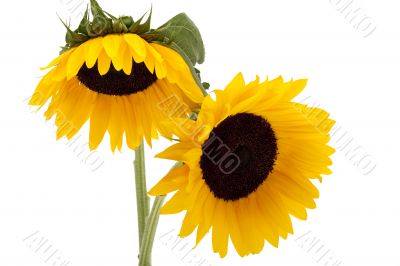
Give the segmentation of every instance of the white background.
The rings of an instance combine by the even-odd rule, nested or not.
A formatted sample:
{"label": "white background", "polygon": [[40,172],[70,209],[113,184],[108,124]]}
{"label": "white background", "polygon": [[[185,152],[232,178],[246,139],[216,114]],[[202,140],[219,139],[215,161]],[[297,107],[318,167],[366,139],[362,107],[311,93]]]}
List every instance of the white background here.
{"label": "white background", "polygon": [[[182,215],[162,217],[155,245],[154,266],[169,265],[190,266],[190,256],[205,260],[204,265],[324,265],[326,257],[321,261],[317,259],[326,253],[343,265],[369,265],[400,266],[399,243],[400,208],[399,204],[400,176],[398,172],[400,144],[399,96],[400,46],[400,6],[398,1],[354,1],[350,9],[360,8],[376,30],[367,37],[363,27],[336,9],[350,1],[310,0],[209,1],[175,0],[142,1],[126,0],[104,1],[100,2],[106,10],[114,14],[129,14],[137,18],[153,5],[153,27],[160,25],[175,14],[183,11],[189,14],[201,30],[207,50],[206,64],[200,66],[204,79],[210,82],[213,88],[223,88],[237,72],[242,71],[249,82],[257,73],[263,77],[309,78],[309,83],[299,100],[312,96],[312,100],[331,112],[345,138],[361,150],[376,167],[369,175],[346,152],[343,138],[331,144],[339,150],[334,156],[333,174],[324,178],[323,184],[317,184],[321,191],[317,209],[309,211],[309,219],[305,222],[294,220],[295,234],[281,242],[278,250],[268,245],[259,255],[240,258],[231,247],[227,258],[221,259],[212,253],[210,236],[204,239],[200,246],[183,258],[194,244],[194,237],[185,238],[175,249],[172,242],[179,229]],[[69,17],[75,26],[85,6],[80,0],[42,0],[38,1],[2,1],[0,15],[0,80],[1,92],[0,102],[0,266],[41,266],[50,265],[42,251],[35,252],[31,235],[48,240],[47,246],[75,266],[120,266],[136,265],[137,235],[133,169],[132,164],[133,152],[125,148],[122,153],[111,154],[106,139],[96,154],[79,156],[63,141],[56,142],[53,122],[45,122],[42,112],[36,113],[27,106],[26,98],[30,96],[43,73],[39,69],[57,55],[64,38],[64,29],[55,12],[65,19]],[[165,174],[172,163],[150,158],[169,144],[166,140],[155,142],[153,152],[147,149],[149,187]],[[97,171],[92,171],[95,157],[105,162]],[[84,144],[88,136],[86,127],[81,133],[80,145]],[[307,238],[317,240],[314,250],[309,242],[303,242]],[[80,6],[74,12],[74,5]]]}

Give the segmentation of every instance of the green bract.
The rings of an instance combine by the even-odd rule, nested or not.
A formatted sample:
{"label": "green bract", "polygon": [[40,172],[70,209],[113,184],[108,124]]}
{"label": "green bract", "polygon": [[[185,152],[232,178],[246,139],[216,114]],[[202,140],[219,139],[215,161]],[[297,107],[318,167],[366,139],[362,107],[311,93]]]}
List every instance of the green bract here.
{"label": "green bract", "polygon": [[96,0],[90,0],[90,8],[88,7],[77,29],[73,31],[64,21],[63,23],[67,30],[66,37],[66,44],[62,49],[61,53],[80,45],[90,39],[111,34],[116,34],[133,33],[138,35],[149,42],[158,43],[171,48],[179,52],[184,59],[191,65],[200,64],[204,62],[205,52],[203,41],[200,33],[197,27],[191,19],[184,13],[179,14],[168,21],[163,25],[156,29],[150,29],[152,11],[151,9],[145,21],[144,19],[147,13],[136,21],[131,16],[122,16],[118,18],[110,14],[102,9]]}

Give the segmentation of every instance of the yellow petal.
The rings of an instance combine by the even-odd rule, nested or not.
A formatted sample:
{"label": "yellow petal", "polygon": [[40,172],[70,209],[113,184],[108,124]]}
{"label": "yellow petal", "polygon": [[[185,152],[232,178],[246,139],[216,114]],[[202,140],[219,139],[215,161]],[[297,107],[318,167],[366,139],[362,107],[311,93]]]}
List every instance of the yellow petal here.
{"label": "yellow petal", "polygon": [[49,78],[55,71],[55,69],[52,69],[49,73],[42,78],[36,88],[29,102],[29,105],[36,106],[41,106],[55,93],[56,93],[60,86],[63,86],[63,82],[53,82],[49,83]]}
{"label": "yellow petal", "polygon": [[67,136],[68,139],[71,139],[80,129],[86,122],[89,118],[94,106],[95,98],[96,100],[97,93],[91,91],[84,87],[85,86],[81,84],[79,85],[80,89],[79,98],[76,104],[76,109],[72,118],[71,117],[71,122],[73,123],[75,131],[71,131]]}
{"label": "yellow petal", "polygon": [[179,177],[182,177],[186,178],[188,176],[190,168],[186,165],[182,165],[184,166],[174,168],[151,189],[148,193],[153,196],[156,196],[165,195],[170,192],[174,191],[181,187],[183,182],[182,181],[176,182],[176,180],[183,180]]}
{"label": "yellow petal", "polygon": [[265,204],[262,201],[259,196],[255,196],[254,199],[254,203],[248,206],[252,208],[250,212],[254,213],[259,221],[258,223],[260,230],[264,237],[269,243],[275,247],[278,247],[279,243],[279,235],[277,231],[277,229],[274,225],[270,220],[268,215],[266,214],[261,206]]}
{"label": "yellow petal", "polygon": [[196,245],[200,244],[199,243],[204,237],[207,234],[211,227],[216,205],[216,200],[212,194],[210,192],[205,202],[203,209],[202,220],[197,231],[196,241]]}
{"label": "yellow petal", "polygon": [[263,248],[264,240],[256,231],[256,225],[254,219],[256,218],[250,212],[248,207],[250,203],[248,198],[238,200],[238,207],[236,210],[236,214],[238,218],[238,222],[241,233],[242,239],[244,244],[247,248],[247,254],[251,253],[256,254],[260,252]]}
{"label": "yellow petal", "polygon": [[283,178],[271,178],[270,180],[270,184],[274,186],[278,189],[280,193],[302,204],[306,207],[310,209],[315,209],[316,205],[310,193],[309,193],[296,183],[291,181],[291,179]]}
{"label": "yellow petal", "polygon": [[213,248],[214,252],[218,252],[219,253],[221,258],[225,257],[227,253],[228,247],[228,237],[229,239],[228,231],[226,215],[227,204],[222,200],[218,200],[216,207],[216,208],[213,219],[212,240]]}
{"label": "yellow petal", "polygon": [[175,214],[180,212],[186,209],[186,203],[185,199],[188,195],[187,194],[184,190],[178,190],[170,200],[161,208],[160,213],[163,214]]}
{"label": "yellow petal", "polygon": [[138,116],[138,120],[141,124],[143,129],[143,134],[147,143],[150,147],[152,146],[151,139],[152,127],[153,121],[149,104],[146,100],[146,98],[143,92],[135,93],[135,97],[137,100],[136,110],[140,110],[140,112],[135,112]]}
{"label": "yellow petal", "polygon": [[130,103],[133,98],[131,98],[127,96],[123,96],[121,97],[122,99],[124,104],[123,123],[126,134],[126,142],[128,146],[132,149],[136,149],[139,145],[142,139],[142,136],[141,129],[139,126],[135,116],[134,103]]}
{"label": "yellow petal", "polygon": [[85,59],[85,48],[86,44],[84,43],[73,51],[71,55],[68,59],[67,68],[67,78],[68,80],[75,76],[77,76],[76,75],[84,63]]}
{"label": "yellow petal", "polygon": [[242,73],[241,72],[237,74],[226,87],[225,90],[226,94],[230,95],[234,95],[239,91],[245,88],[245,81]]}
{"label": "yellow petal", "polygon": [[132,70],[133,64],[132,59],[133,61],[132,56],[128,48],[126,48],[125,51],[125,53],[123,57],[124,60],[123,65],[123,70],[126,75],[130,75],[132,72]]}
{"label": "yellow petal", "polygon": [[283,195],[280,195],[283,197],[281,197],[283,202],[286,206],[288,210],[291,214],[299,219],[304,220],[308,219],[307,218],[307,212],[305,207],[299,203],[295,201],[290,198]]}
{"label": "yellow petal", "polygon": [[149,71],[149,72],[153,74],[155,69],[155,62],[154,58],[150,55],[148,55],[144,60],[144,62],[146,66]]}
{"label": "yellow petal", "polygon": [[103,49],[102,42],[102,37],[101,37],[88,41],[88,44],[85,53],[86,65],[88,68],[92,68],[95,64],[100,54]]}
{"label": "yellow petal", "polygon": [[108,126],[108,130],[110,135],[110,143],[112,151],[114,151],[118,146],[119,150],[122,145],[123,135],[122,118],[123,108],[123,104],[119,97],[112,97],[112,105],[110,117],[110,121]]}
{"label": "yellow petal", "polygon": [[[163,158],[177,161],[181,161],[184,160],[186,154],[193,149],[196,148],[193,143],[189,142],[181,142],[168,147],[167,149],[160,153],[155,156],[158,158]],[[201,151],[202,150],[198,151],[201,152]]]}
{"label": "yellow petal", "polygon": [[123,42],[121,45],[118,53],[117,56],[113,57],[112,60],[113,65],[116,70],[119,71],[123,69],[125,61],[125,57],[124,59],[126,49],[128,49],[127,45]]}
{"label": "yellow petal", "polygon": [[159,53],[168,64],[169,66],[175,70],[180,71],[186,71],[187,73],[188,67],[187,65],[181,56],[176,51],[172,49],[156,43],[151,43],[150,45]]}
{"label": "yellow petal", "polygon": [[[81,96],[81,91],[78,83],[72,81],[68,82],[68,92],[62,102],[61,101],[58,108],[59,118],[56,120],[56,124],[58,127],[56,135],[57,140],[66,135],[70,135],[71,131],[75,131],[76,126],[73,124],[72,119],[75,113],[77,104],[82,95]],[[62,115],[61,120],[60,115]]]}
{"label": "yellow petal", "polygon": [[62,61],[57,65],[58,66],[54,68],[54,72],[52,72],[51,76],[51,80],[55,82],[60,82],[66,79],[67,71],[67,62]]}
{"label": "yellow petal", "polygon": [[179,235],[180,237],[184,237],[188,236],[195,230],[198,225],[198,220],[199,216],[196,209],[196,211],[188,211],[186,214],[182,223],[181,229]]}
{"label": "yellow petal", "polygon": [[102,43],[103,47],[107,54],[110,58],[113,58],[117,56],[119,51],[122,39],[120,35],[112,34],[108,35],[107,35],[103,38]]}
{"label": "yellow petal", "polygon": [[282,100],[285,101],[289,101],[291,100],[301,92],[305,87],[307,83],[307,79],[299,79],[301,80],[297,80],[290,83],[290,86],[284,96]]}
{"label": "yellow petal", "polygon": [[103,76],[108,73],[109,70],[111,66],[111,58],[109,57],[108,56],[104,50],[100,53],[98,60],[98,68],[99,74]]}
{"label": "yellow petal", "polygon": [[164,62],[160,63],[156,62],[155,64],[155,68],[156,74],[158,79],[164,79],[167,75],[167,70],[166,66]]}
{"label": "yellow petal", "polygon": [[262,190],[258,195],[262,196],[265,207],[267,211],[271,213],[271,217],[273,218],[275,223],[281,228],[282,228],[284,232],[293,233],[293,229],[291,220],[287,211],[284,205],[278,203],[281,201],[279,196],[274,190],[274,189],[269,186],[267,181],[264,185],[258,188]]}
{"label": "yellow petal", "polygon": [[109,96],[100,94],[98,94],[95,106],[91,115],[90,124],[90,138],[89,145],[91,150],[96,149],[101,142],[108,127],[109,120],[110,116],[110,109],[111,105],[110,103]]}
{"label": "yellow petal", "polygon": [[[180,79],[178,79],[177,83],[182,91],[183,91],[188,98],[195,103],[199,103],[200,104],[204,100],[204,96],[201,90],[193,78],[192,74],[189,71],[188,73],[184,73],[180,75]],[[170,73],[168,71],[167,77],[169,77]]]}
{"label": "yellow petal", "polygon": [[62,61],[63,61],[68,58],[71,53],[76,49],[74,48],[72,48],[67,51],[63,53],[53,60],[45,67],[39,68],[42,70],[44,70],[52,67],[57,65]]}
{"label": "yellow petal", "polygon": [[146,57],[147,53],[146,49],[145,42],[142,38],[135,34],[126,34],[125,33],[124,38],[126,42],[130,47],[133,54],[134,60],[138,63],[143,62]]}
{"label": "yellow petal", "polygon": [[155,62],[161,63],[164,60],[160,53],[155,49],[154,48],[152,45],[153,44],[147,44],[146,42],[147,46],[146,44],[147,52],[147,56],[149,57],[153,57]]}
{"label": "yellow petal", "polygon": [[230,237],[235,248],[238,254],[243,257],[244,255],[245,257],[248,252],[244,242],[243,241],[241,234],[242,234],[238,223],[239,222],[236,213],[235,208],[236,208],[234,203],[230,202],[228,202],[227,207],[227,214],[226,218],[228,222],[227,225],[229,228]]}

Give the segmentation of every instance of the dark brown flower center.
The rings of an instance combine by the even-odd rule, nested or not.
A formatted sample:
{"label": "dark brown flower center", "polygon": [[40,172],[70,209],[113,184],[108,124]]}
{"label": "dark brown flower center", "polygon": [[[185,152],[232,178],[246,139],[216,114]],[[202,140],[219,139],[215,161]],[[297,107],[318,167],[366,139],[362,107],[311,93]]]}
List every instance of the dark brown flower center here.
{"label": "dark brown flower center", "polygon": [[216,197],[228,201],[232,201],[246,197],[256,190],[267,178],[273,169],[277,154],[277,140],[275,134],[268,121],[260,116],[248,113],[240,113],[227,118],[212,130],[209,138],[202,146],[202,155],[199,163],[203,173],[203,178],[210,189]]}
{"label": "dark brown flower center", "polygon": [[144,63],[138,63],[133,62],[133,67],[129,76],[122,71],[117,71],[111,63],[108,73],[102,76],[98,71],[97,62],[94,67],[89,69],[85,64],[77,74],[78,80],[91,90],[100,93],[110,95],[119,95],[117,96],[128,95],[142,91],[143,91],[153,84],[157,79],[155,72],[152,74],[147,68]]}

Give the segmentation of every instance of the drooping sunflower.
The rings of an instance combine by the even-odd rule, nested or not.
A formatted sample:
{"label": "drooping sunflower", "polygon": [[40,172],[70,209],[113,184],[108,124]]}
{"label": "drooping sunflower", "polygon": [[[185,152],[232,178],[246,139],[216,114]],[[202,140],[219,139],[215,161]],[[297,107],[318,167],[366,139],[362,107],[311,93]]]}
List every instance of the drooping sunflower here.
{"label": "drooping sunflower", "polygon": [[183,13],[178,15],[157,29],[150,29],[151,12],[146,22],[142,23],[143,17],[136,21],[126,16],[117,18],[102,10],[95,0],[91,0],[90,14],[88,9],[78,28],[74,32],[65,24],[67,31],[66,39],[67,43],[60,56],[55,59],[44,69],[51,69],[40,81],[29,104],[41,107],[51,98],[50,104],[45,114],[47,120],[56,115],[57,139],[63,137],[72,138],[89,119],[90,127],[89,145],[91,149],[97,148],[108,130],[112,150],[121,149],[124,133],[128,147],[136,149],[144,137],[150,146],[152,138],[158,138],[159,133],[167,137],[171,137],[171,129],[160,123],[170,115],[161,105],[172,97],[186,104],[187,109],[178,114],[182,117],[188,115],[193,108],[198,108],[203,99],[202,87],[193,65],[204,61],[204,47],[199,31],[191,20]]}
{"label": "drooping sunflower", "polygon": [[173,214],[186,211],[180,233],[181,237],[189,236],[197,227],[197,245],[212,227],[212,249],[223,257],[227,254],[229,238],[240,256],[259,253],[263,248],[265,240],[277,248],[280,237],[285,239],[289,233],[293,233],[291,215],[300,219],[307,219],[306,209],[316,208],[314,200],[319,197],[319,192],[311,180],[332,173],[328,167],[332,163],[329,157],[335,150],[328,145],[330,130],[334,122],[324,110],[293,102],[293,98],[302,91],[306,84],[306,80],[300,80],[285,82],[280,78],[260,83],[259,78],[246,85],[243,76],[239,73],[223,91],[215,90],[216,100],[210,96],[206,97],[196,120],[173,119],[170,123],[176,126],[175,134],[181,140],[158,155],[158,157],[182,162],[180,166],[175,168],[148,192],[152,195],[161,195],[177,191],[161,210],[161,214]]}

